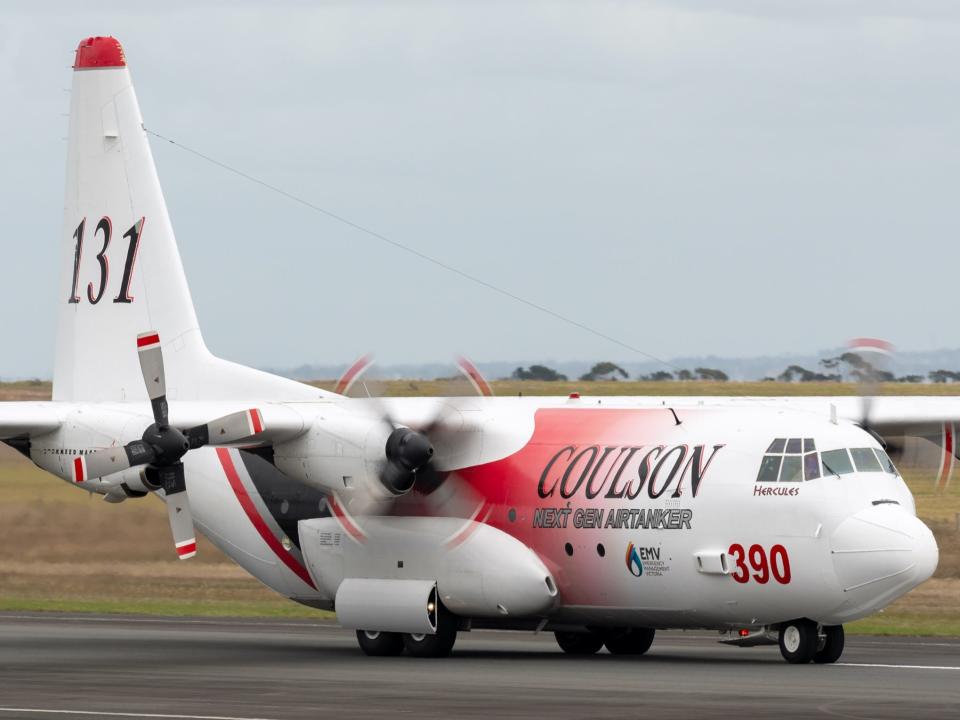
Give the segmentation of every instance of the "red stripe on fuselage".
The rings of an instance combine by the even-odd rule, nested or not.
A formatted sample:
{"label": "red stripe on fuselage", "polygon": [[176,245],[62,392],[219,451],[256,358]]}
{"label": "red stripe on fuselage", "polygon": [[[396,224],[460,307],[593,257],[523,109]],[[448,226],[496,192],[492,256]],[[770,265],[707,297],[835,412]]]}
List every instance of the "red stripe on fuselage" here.
{"label": "red stripe on fuselage", "polygon": [[216,452],[231,487],[246,514],[255,528],[269,547],[284,564],[302,580],[312,588],[317,589],[305,567],[300,564],[285,550],[261,517],[240,479],[235,468],[229,449],[225,448],[217,448]]}
{"label": "red stripe on fuselage", "polygon": [[74,459],[74,474],[76,483],[82,483],[85,479],[83,467],[83,460],[80,456]]}

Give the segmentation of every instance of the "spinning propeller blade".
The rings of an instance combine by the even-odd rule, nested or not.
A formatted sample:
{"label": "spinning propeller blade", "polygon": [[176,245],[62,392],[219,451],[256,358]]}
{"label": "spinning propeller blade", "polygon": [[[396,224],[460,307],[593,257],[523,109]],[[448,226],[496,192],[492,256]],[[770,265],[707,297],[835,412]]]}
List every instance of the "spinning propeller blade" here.
{"label": "spinning propeller blade", "polygon": [[[445,428],[444,417],[449,408],[440,401],[431,416],[407,426],[399,422],[392,414],[388,403],[384,401],[385,384],[365,375],[375,363],[371,354],[366,354],[348,368],[336,385],[336,392],[360,399],[368,412],[384,424],[389,432],[384,448],[383,460],[378,475],[381,484],[395,497],[391,500],[366,502],[356,497],[352,502],[355,509],[360,507],[363,514],[380,513],[388,510],[398,498],[413,490],[419,495],[432,495],[444,482],[449,474],[434,468],[435,443],[442,437]],[[460,356],[455,362],[462,379],[454,375],[442,379],[446,396],[491,396],[493,391],[474,364]]]}
{"label": "spinning propeller blade", "polygon": [[859,425],[872,435],[877,436],[871,425],[871,415],[875,398],[881,391],[881,383],[894,377],[892,373],[894,346],[889,342],[874,338],[854,338],[848,344],[849,351],[842,356],[846,361],[856,382],[861,408]]}

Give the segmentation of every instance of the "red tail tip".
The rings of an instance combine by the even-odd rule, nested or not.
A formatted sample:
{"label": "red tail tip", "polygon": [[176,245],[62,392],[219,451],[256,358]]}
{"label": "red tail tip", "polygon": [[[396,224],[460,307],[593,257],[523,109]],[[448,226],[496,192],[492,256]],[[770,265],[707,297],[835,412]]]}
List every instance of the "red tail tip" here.
{"label": "red tail tip", "polygon": [[77,47],[73,69],[112,67],[125,67],[126,63],[123,48],[117,39],[109,36],[102,37],[98,36],[84,39]]}

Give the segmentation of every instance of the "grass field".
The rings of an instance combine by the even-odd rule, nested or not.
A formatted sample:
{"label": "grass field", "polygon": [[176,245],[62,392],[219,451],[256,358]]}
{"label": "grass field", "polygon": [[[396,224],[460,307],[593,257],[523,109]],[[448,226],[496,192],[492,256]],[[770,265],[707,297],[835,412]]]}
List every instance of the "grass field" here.
{"label": "grass field", "polygon": [[[11,551],[0,562],[0,610],[88,611],[180,615],[316,617],[318,612],[292,603],[260,585],[201,537],[197,558],[186,563],[173,559],[164,505],[153,498],[113,505],[79,491],[40,470],[12,450],[0,444],[0,543]],[[960,476],[945,494],[935,494],[932,474],[902,468],[917,500],[918,514],[935,530],[942,555],[936,577],[876,616],[849,625],[851,632],[930,635],[939,634],[960,635]],[[585,394],[667,394],[734,395],[853,394],[855,388],[834,383],[810,384],[681,382],[661,383],[524,383],[505,381],[493,383],[496,394],[560,395],[576,389]],[[41,382],[0,383],[0,400],[48,400],[50,384]],[[385,395],[434,394],[450,387],[443,382],[393,381],[384,386]],[[923,387],[927,394],[947,395],[957,391],[950,385],[896,385],[886,389],[893,392]]]}

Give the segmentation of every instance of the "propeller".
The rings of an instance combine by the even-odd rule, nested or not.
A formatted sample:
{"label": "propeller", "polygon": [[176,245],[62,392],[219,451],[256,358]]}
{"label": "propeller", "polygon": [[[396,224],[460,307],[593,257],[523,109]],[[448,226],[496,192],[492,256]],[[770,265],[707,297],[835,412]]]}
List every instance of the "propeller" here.
{"label": "propeller", "polygon": [[889,342],[874,338],[854,338],[848,344],[848,352],[841,355],[857,385],[857,393],[860,398],[860,418],[858,425],[885,446],[885,442],[871,426],[871,416],[875,397],[881,392],[881,383],[894,379],[892,373],[894,346]]}
{"label": "propeller", "polygon": [[[420,494],[429,495],[438,489],[447,477],[447,473],[437,470],[433,464],[436,442],[445,426],[444,419],[446,406],[441,402],[430,417],[412,427],[398,423],[383,399],[385,387],[382,382],[363,380],[362,376],[374,363],[372,355],[366,354],[347,369],[335,386],[336,392],[363,400],[389,431],[384,448],[384,461],[379,468],[378,479],[391,495],[398,497],[406,494],[415,488]],[[458,357],[457,367],[465,382],[461,383],[457,377],[442,378],[446,396],[463,395],[492,395],[492,390],[477,368],[466,358]]]}
{"label": "propeller", "polygon": [[186,491],[186,477],[182,458],[189,450],[211,445],[228,445],[259,434],[265,429],[260,410],[252,409],[233,413],[182,431],[170,425],[166,389],[163,356],[158,332],[138,334],[137,347],[141,370],[151,404],[154,422],[145,429],[141,439],[130,442],[123,446],[90,450],[74,460],[74,480],[78,482],[145,465],[145,479],[151,486],[164,490],[173,539],[179,559],[187,559],[196,555],[196,540],[194,526]]}

